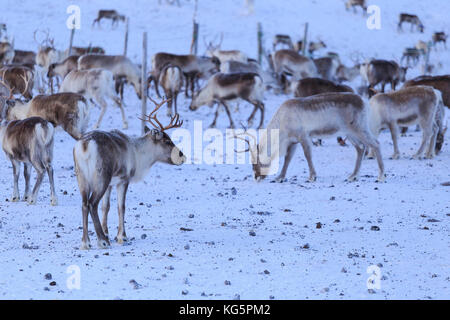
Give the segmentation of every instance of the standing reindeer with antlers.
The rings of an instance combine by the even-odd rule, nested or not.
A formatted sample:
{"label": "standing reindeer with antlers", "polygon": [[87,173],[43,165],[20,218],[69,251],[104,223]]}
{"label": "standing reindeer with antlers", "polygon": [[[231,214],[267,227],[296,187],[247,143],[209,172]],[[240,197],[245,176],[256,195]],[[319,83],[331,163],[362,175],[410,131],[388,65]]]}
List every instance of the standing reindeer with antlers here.
{"label": "standing reindeer with antlers", "polygon": [[[182,152],[176,147],[166,132],[168,129],[181,127],[182,123],[177,113],[172,117],[169,125],[163,126],[156,116],[156,112],[169,101],[165,100],[158,104],[152,100],[156,107],[145,119],[156,129],[147,129],[146,135],[136,138],[130,137],[117,130],[109,132],[99,131],[93,131],[87,134],[76,143],[73,151],[76,173],[82,199],[83,233],[81,249],[90,249],[90,243],[88,232],[88,215],[91,214],[98,240],[98,246],[103,249],[110,245],[108,235],[107,218],[110,206],[110,198],[112,187],[116,185],[118,203],[119,225],[116,241],[121,244],[128,241],[125,231],[124,222],[126,193],[129,183],[140,182],[155,162],[161,162],[180,166],[186,159]],[[102,200],[103,221],[101,225],[98,216],[98,203]]]}

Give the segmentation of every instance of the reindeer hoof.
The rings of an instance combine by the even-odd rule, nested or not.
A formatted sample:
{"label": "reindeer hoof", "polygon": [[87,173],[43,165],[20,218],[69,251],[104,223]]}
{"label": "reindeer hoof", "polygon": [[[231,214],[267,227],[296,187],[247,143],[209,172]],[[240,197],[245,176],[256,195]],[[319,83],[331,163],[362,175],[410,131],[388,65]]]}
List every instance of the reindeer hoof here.
{"label": "reindeer hoof", "polygon": [[124,123],[123,126],[124,131],[125,130],[128,129],[128,123]]}
{"label": "reindeer hoof", "polygon": [[110,247],[110,243],[109,240],[105,239],[106,240],[98,240],[97,243],[99,248],[102,249],[106,249]]}
{"label": "reindeer hoof", "polygon": [[353,182],[357,180],[357,176],[356,175],[352,175],[345,180],[348,182]]}
{"label": "reindeer hoof", "polygon": [[400,155],[396,153],[394,154],[389,158],[392,160],[398,160],[400,157]]}
{"label": "reindeer hoof", "polygon": [[89,241],[87,242],[82,241],[82,243],[80,247],[80,250],[87,250],[91,249],[92,246],[91,245]]}
{"label": "reindeer hoof", "polygon": [[10,202],[19,202],[20,200],[20,198],[15,196],[14,196],[10,198]]}
{"label": "reindeer hoof", "polygon": [[116,240],[118,244],[125,244],[129,243],[129,239],[125,236],[126,237],[116,237],[115,240]]}
{"label": "reindeer hoof", "polygon": [[22,201],[27,202],[29,200],[30,196],[24,196],[22,200]]}
{"label": "reindeer hoof", "polygon": [[311,183],[315,182],[317,178],[315,177],[317,176],[313,176],[309,177],[309,179],[305,182]]}
{"label": "reindeer hoof", "polygon": [[284,177],[278,177],[273,180],[273,181],[277,183],[284,183],[288,181],[288,179]]}
{"label": "reindeer hoof", "polygon": [[58,204],[58,200],[55,196],[55,198],[52,198],[51,201],[51,205],[53,206],[57,206]]}
{"label": "reindeer hoof", "polygon": [[29,205],[35,205],[36,203],[36,199],[30,198],[29,197],[28,201],[27,201]]}

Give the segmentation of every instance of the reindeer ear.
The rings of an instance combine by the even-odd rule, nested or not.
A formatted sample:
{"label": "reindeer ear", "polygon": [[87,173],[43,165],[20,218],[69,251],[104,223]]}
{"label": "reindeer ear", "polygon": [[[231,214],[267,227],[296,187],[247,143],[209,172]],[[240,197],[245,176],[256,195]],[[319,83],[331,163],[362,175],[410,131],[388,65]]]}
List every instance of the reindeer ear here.
{"label": "reindeer ear", "polygon": [[144,133],[147,133],[151,131],[146,125],[144,128]]}

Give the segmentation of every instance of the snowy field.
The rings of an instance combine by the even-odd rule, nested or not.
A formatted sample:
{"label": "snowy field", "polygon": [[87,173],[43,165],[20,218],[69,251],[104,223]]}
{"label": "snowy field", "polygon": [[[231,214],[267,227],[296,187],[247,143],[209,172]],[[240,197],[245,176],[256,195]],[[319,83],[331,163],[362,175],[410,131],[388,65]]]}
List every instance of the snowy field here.
{"label": "snowy field", "polygon": [[[326,139],[322,147],[314,147],[313,156],[318,175],[317,183],[305,183],[309,173],[302,151],[299,147],[287,174],[288,182],[280,184],[267,179],[260,183],[253,182],[251,165],[186,165],[179,167],[156,164],[142,183],[130,186],[127,196],[126,227],[132,244],[123,247],[112,241],[112,247],[106,250],[97,249],[95,233],[91,233],[92,251],[81,251],[81,200],[73,167],[72,149],[75,141],[61,130],[56,132],[54,166],[59,206],[50,206],[48,178],[44,180],[36,205],[8,202],[13,186],[11,164],[2,153],[0,162],[0,299],[450,299],[450,227],[449,189],[439,184],[450,179],[450,144],[445,142],[442,153],[433,160],[409,160],[420,144],[421,133],[411,128],[407,136],[400,139],[401,160],[390,160],[392,141],[387,131],[380,135],[387,176],[386,183],[376,183],[377,167],[374,160],[364,160],[359,181],[352,183],[344,181],[353,168],[356,155],[353,147],[339,147],[334,139]],[[414,46],[418,40],[428,41],[434,31],[449,30],[449,1],[368,0],[381,8],[381,30],[369,30],[359,8],[357,14],[345,10],[343,1],[286,0],[282,1],[256,0],[254,14],[246,15],[243,0],[199,0],[200,53],[204,53],[203,36],[211,38],[224,31],[223,49],[239,49],[256,58],[256,24],[262,22],[266,47],[270,48],[274,33],[287,33],[297,40],[303,35],[304,22],[309,22],[310,39],[327,42],[327,51],[339,52],[344,63],[350,66],[352,53],[358,51],[368,58],[399,58],[404,48]],[[150,55],[162,51],[184,54],[189,50],[192,27],[193,1],[182,1],[182,8],[159,4],[157,0],[105,1],[1,0],[0,22],[5,22],[18,50],[37,50],[32,31],[49,27],[57,48],[64,49],[68,46],[69,32],[65,25],[67,5],[75,4],[81,7],[82,26],[75,34],[74,45],[87,46],[91,44],[105,48],[108,54],[122,54],[124,25],[110,31],[110,22],[104,21],[101,29],[90,27],[99,9],[113,8],[130,17],[129,57],[137,63],[141,63],[142,31],[148,31]],[[193,120],[202,120],[205,129],[213,119],[213,111],[205,106],[194,112],[188,110],[190,101],[181,96],[178,106],[185,128],[193,131]],[[132,88],[127,87],[125,99],[129,128],[127,134],[138,135],[140,104]],[[406,25],[402,34],[395,29],[399,12],[417,13],[425,24],[425,33],[411,33]],[[443,65],[435,74],[450,74],[450,51],[438,50],[431,53],[431,63]],[[110,104],[101,129],[108,130],[122,128],[119,110]],[[288,96],[266,92],[266,125],[279,106]],[[371,266],[380,271],[380,289],[368,290],[367,280],[371,275],[366,271]],[[117,226],[116,196],[113,191],[109,225],[113,235]],[[247,118],[253,107],[242,102],[238,113],[232,113],[236,123]],[[80,289],[66,286],[74,266],[80,270]],[[230,122],[222,111],[218,127],[224,131]],[[98,118],[99,109],[93,109],[91,127]],[[420,74],[418,67],[407,74],[409,79]],[[25,190],[21,176],[20,191]],[[359,77],[352,85],[360,85]]]}

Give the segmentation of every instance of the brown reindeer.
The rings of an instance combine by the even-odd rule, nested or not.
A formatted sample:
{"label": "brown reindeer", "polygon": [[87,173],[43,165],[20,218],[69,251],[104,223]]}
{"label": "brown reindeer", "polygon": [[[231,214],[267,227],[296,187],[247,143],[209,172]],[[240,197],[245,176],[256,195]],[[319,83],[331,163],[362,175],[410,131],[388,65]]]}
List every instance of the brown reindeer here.
{"label": "brown reindeer", "polygon": [[[25,191],[23,200],[31,204],[36,204],[37,196],[46,171],[50,180],[51,205],[57,205],[57,197],[55,192],[52,162],[53,154],[54,128],[52,124],[41,118],[37,117],[32,117],[22,120],[8,121],[3,121],[0,126],[0,140],[2,143],[3,150],[12,163],[14,179],[14,189],[12,197],[10,201],[15,202],[19,201],[20,197],[18,185],[20,170],[20,164],[24,163]],[[34,187],[30,195],[30,181],[31,165],[37,172],[37,179]]]}
{"label": "brown reindeer", "polygon": [[294,47],[293,42],[290,36],[288,35],[280,34],[276,34],[273,40],[273,51],[276,51],[277,46],[281,44],[282,45],[284,45],[288,47],[288,49],[294,50]]}
{"label": "brown reindeer", "polygon": [[78,141],[87,129],[89,117],[89,109],[85,98],[81,94],[69,93],[59,93],[51,95],[38,95],[28,102],[14,101],[10,103],[7,112],[5,113],[8,120],[20,120],[32,117],[39,117],[48,121],[56,127],[60,126],[73,138]]}
{"label": "brown reindeer", "polygon": [[68,73],[69,74],[72,70],[77,70],[79,56],[77,55],[72,55],[67,58],[61,62],[59,63],[54,63],[49,66],[47,74],[47,77],[50,78],[57,76],[58,76],[62,79],[64,79]]}
{"label": "brown reindeer", "polygon": [[346,6],[346,10],[348,10],[353,7],[353,10],[356,14],[356,7],[359,6],[363,10],[363,14],[367,12],[367,5],[366,0],[348,0],[345,5]]}
{"label": "brown reindeer", "polygon": [[[110,198],[112,187],[116,185],[118,203],[119,225],[116,241],[121,244],[128,241],[125,230],[124,222],[125,218],[125,199],[129,184],[141,181],[156,161],[174,165],[181,165],[186,159],[182,152],[176,147],[166,132],[169,128],[176,128],[182,125],[177,114],[171,119],[170,125],[164,126],[156,118],[156,113],[167,100],[159,104],[155,102],[156,107],[146,119],[155,129],[147,131],[145,135],[137,138],[128,136],[117,130],[109,132],[99,131],[93,131],[87,134],[80,140],[76,144],[73,151],[76,173],[82,201],[83,232],[81,249],[87,249],[91,248],[88,232],[88,215],[91,214],[97,236],[99,248],[106,248],[110,245],[107,219],[110,206]],[[98,215],[98,206],[101,199],[102,202],[103,219],[101,225]]]}
{"label": "brown reindeer", "polygon": [[422,34],[424,31],[424,26],[420,20],[417,15],[414,15],[405,13],[401,13],[399,16],[398,31],[402,30],[402,24],[405,22],[407,22],[411,24],[411,33],[413,30],[414,25]]}
{"label": "brown reindeer", "polygon": [[120,14],[115,10],[100,10],[99,9],[97,18],[93,20],[92,27],[96,24],[100,25],[100,21],[103,19],[110,19],[112,22],[111,26],[117,26],[119,21],[125,22],[126,21],[126,17],[125,16]]}
{"label": "brown reindeer", "polygon": [[384,92],[385,87],[386,83],[390,83],[392,90],[395,90],[398,83],[400,82],[404,82],[407,70],[407,67],[400,67],[395,61],[379,60],[372,60],[367,66],[366,73],[367,71],[367,79],[369,83],[369,91],[373,93],[373,90],[376,85],[381,83],[381,92]]}
{"label": "brown reindeer", "polygon": [[432,39],[433,43],[437,50],[437,43],[442,42],[444,45],[445,49],[447,49],[446,42],[448,35],[445,34],[445,32],[435,32],[432,37]]}

